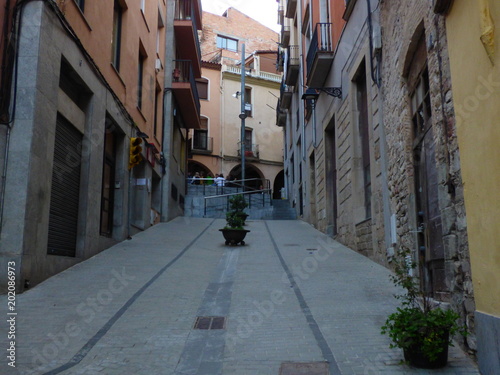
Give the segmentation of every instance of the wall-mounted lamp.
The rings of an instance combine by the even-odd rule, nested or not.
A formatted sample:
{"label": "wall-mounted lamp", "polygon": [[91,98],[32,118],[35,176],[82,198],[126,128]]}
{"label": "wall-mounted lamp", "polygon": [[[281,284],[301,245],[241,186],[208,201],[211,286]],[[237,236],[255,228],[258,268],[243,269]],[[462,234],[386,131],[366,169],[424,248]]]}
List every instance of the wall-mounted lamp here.
{"label": "wall-mounted lamp", "polygon": [[237,100],[241,94],[241,92],[239,91],[235,92],[237,93],[232,94],[232,97],[236,98]]}
{"label": "wall-mounted lamp", "polygon": [[323,88],[308,88],[306,92],[306,93],[310,91],[308,90],[313,90],[318,91],[318,95],[319,95],[319,91],[323,92],[330,96],[336,97],[340,99],[342,98],[342,91],[341,87],[327,87]]}
{"label": "wall-mounted lamp", "polygon": [[312,133],[313,137],[312,144],[313,142],[313,147],[316,148],[316,122],[315,105],[318,98],[320,94],[318,90],[312,88],[308,88],[301,98],[303,100],[312,102],[311,103],[313,120],[312,123]]}

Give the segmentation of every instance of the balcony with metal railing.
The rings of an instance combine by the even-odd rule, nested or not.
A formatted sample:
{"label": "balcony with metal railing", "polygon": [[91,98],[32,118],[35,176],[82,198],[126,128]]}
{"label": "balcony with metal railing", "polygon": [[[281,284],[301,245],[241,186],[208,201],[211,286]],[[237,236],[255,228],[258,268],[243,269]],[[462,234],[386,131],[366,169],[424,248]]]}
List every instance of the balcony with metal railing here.
{"label": "balcony with metal railing", "polygon": [[280,100],[281,108],[285,109],[289,109],[289,108],[291,104],[291,100],[293,95],[293,87],[288,85],[287,85],[282,81],[280,89]]}
{"label": "balcony with metal railing", "polygon": [[296,84],[299,74],[300,69],[300,65],[299,46],[297,45],[291,45],[287,48],[286,61],[287,67],[286,72],[285,83],[288,85],[293,86]]}
{"label": "balcony with metal railing", "polygon": [[177,57],[181,59],[191,60],[193,63],[193,71],[196,77],[197,78],[201,77],[201,49],[198,34],[199,27],[201,24],[201,10],[200,12],[198,1],[188,0],[175,0],[174,28],[177,41],[177,49],[178,53]]}
{"label": "balcony with metal railing", "polygon": [[286,16],[288,18],[294,18],[295,13],[297,8],[297,0],[289,0],[287,1]]}
{"label": "balcony with metal railing", "polygon": [[283,127],[286,125],[287,113],[283,108],[281,104],[281,100],[279,99],[278,98],[276,109],[276,125],[282,127]]}
{"label": "balcony with metal railing", "polygon": [[[257,144],[245,144],[245,158],[252,159],[259,159],[260,155],[259,154],[259,145]],[[241,142],[237,142],[237,151],[238,157],[241,157]]]}
{"label": "balcony with metal railing", "polygon": [[307,55],[307,87],[319,88],[323,87],[325,80],[329,73],[334,57],[334,47],[332,41],[332,23],[317,23],[309,48]]}
{"label": "balcony with metal railing", "polygon": [[201,127],[200,116],[200,101],[191,60],[174,60],[174,68],[172,74],[172,91],[178,105],[178,108],[184,121],[185,127],[188,128],[198,129]]}
{"label": "balcony with metal railing", "polygon": [[289,46],[290,38],[290,27],[288,26],[282,26],[281,31],[281,46],[285,48]]}
{"label": "balcony with metal railing", "polygon": [[277,22],[279,25],[283,25],[284,23],[284,8],[281,4],[278,8],[278,15]]}
{"label": "balcony with metal railing", "polygon": [[285,51],[284,50],[280,48],[277,54],[276,69],[279,72],[283,72],[284,70],[285,55]]}

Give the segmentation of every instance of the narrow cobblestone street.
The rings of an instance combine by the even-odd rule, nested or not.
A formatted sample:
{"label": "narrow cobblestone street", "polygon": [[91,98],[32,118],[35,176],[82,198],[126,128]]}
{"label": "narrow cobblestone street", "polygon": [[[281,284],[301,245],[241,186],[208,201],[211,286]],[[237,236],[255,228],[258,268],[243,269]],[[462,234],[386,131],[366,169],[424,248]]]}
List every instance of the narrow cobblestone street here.
{"label": "narrow cobblestone street", "polygon": [[[51,278],[17,297],[16,369],[9,367],[4,355],[0,368],[1,374],[171,374],[278,375],[283,363],[329,362],[330,374],[479,374],[475,365],[458,347],[451,348],[448,367],[440,370],[416,370],[400,364],[402,352],[389,349],[389,338],[380,334],[380,328],[388,314],[395,310],[394,288],[385,268],[343,246],[301,221],[249,221],[246,246],[225,246],[219,229],[225,224],[222,220],[178,218],[168,223],[160,224]],[[198,317],[221,317],[226,319],[209,322],[213,329],[193,329]],[[6,319],[2,319],[2,347],[7,348]],[[1,296],[1,310],[6,318],[7,298]]]}

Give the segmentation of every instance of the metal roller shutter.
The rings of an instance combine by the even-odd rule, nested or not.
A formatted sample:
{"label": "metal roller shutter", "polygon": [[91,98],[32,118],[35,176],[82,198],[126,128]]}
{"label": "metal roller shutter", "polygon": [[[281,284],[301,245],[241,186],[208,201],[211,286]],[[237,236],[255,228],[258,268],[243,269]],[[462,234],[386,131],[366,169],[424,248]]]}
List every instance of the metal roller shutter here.
{"label": "metal roller shutter", "polygon": [[67,121],[64,118],[58,117],[55,138],[54,161],[52,176],[52,182],[49,223],[48,242],[48,254],[74,257],[76,252],[80,184],[81,152],[82,134]]}

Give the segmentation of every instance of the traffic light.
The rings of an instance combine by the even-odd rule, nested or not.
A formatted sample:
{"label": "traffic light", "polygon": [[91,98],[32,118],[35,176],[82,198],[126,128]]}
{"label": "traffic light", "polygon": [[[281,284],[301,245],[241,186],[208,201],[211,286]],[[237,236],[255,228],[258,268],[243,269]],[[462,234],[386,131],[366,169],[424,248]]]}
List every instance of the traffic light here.
{"label": "traffic light", "polygon": [[142,147],[140,146],[142,143],[142,138],[137,138],[133,137],[131,138],[130,139],[129,160],[129,169],[133,168],[136,165],[140,163],[143,159],[141,152],[142,152]]}

